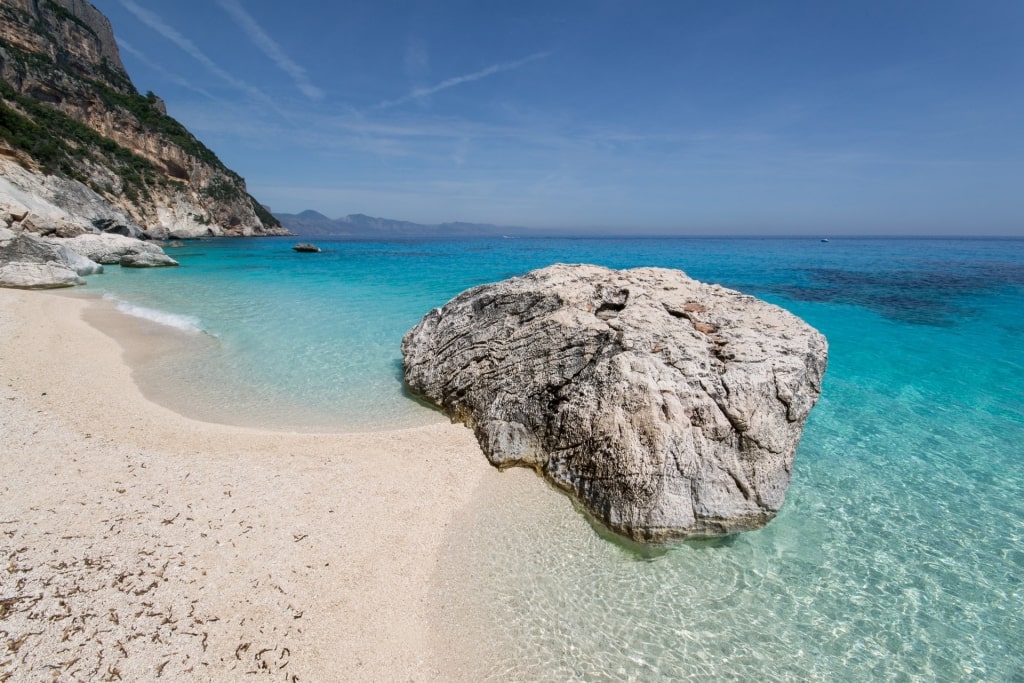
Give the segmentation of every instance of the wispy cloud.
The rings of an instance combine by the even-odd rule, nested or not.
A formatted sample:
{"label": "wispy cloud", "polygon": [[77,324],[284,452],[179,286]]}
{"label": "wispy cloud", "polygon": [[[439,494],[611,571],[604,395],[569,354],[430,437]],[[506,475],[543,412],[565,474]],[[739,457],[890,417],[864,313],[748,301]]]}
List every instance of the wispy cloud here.
{"label": "wispy cloud", "polygon": [[405,95],[396,99],[383,101],[373,107],[379,109],[389,108],[410,102],[459,85],[480,80],[498,73],[509,71],[519,68],[531,62],[546,58],[552,53],[549,52],[539,52],[517,60],[495,64],[479,71],[464,75],[450,78],[431,86],[415,88]]}
{"label": "wispy cloud", "polygon": [[314,100],[322,99],[324,95],[323,91],[311,83],[304,69],[300,66],[287,55],[276,41],[271,38],[256,21],[242,6],[237,0],[217,0],[217,4],[231,16],[248,37],[268,58],[293,79],[295,86],[308,98]]}
{"label": "wispy cloud", "polygon": [[415,39],[411,39],[406,46],[406,51],[404,61],[404,66],[406,75],[411,78],[420,78],[429,71],[430,64],[429,53],[422,41]]}
{"label": "wispy cloud", "polygon": [[217,101],[219,100],[207,91],[191,83],[186,79],[176,74],[170,72],[165,68],[152,60],[139,50],[127,41],[122,38],[116,38],[116,41],[121,51],[126,52],[131,55],[137,60],[156,72],[160,74],[169,81],[184,88],[191,90],[212,100]]}
{"label": "wispy cloud", "polygon": [[141,22],[181,49],[203,65],[212,73],[234,87],[247,93],[264,102],[273,102],[270,98],[257,88],[233,76],[217,65],[191,41],[163,20],[159,15],[139,5],[133,0],[120,0],[121,4]]}

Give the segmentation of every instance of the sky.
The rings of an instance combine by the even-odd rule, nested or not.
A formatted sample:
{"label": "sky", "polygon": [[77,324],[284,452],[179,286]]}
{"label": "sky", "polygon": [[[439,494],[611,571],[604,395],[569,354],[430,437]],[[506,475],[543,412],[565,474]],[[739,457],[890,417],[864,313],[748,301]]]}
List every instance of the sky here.
{"label": "sky", "polygon": [[1019,0],[698,1],[694,0],[343,0],[92,0],[112,22],[124,64],[140,92],[155,91],[175,116],[247,181],[250,192],[275,212],[319,211],[333,218],[356,213],[428,223],[460,220],[514,226],[639,234],[749,235],[1024,235],[1024,3]]}

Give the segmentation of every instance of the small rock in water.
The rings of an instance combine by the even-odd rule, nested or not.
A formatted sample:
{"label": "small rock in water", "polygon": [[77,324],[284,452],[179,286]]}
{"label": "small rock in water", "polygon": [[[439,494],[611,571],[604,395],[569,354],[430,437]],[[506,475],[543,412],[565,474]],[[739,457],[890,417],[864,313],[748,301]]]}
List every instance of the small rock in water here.
{"label": "small rock in water", "polygon": [[308,243],[298,243],[292,247],[294,251],[301,252],[320,252],[321,250],[318,246]]}
{"label": "small rock in water", "polygon": [[516,278],[468,290],[427,316],[403,338],[404,374],[409,389],[440,406],[452,419],[470,425],[490,462],[497,467],[529,466],[569,493],[608,528],[642,542],[659,542],[762,528],[783,504],[804,422],[818,397],[827,360],[827,342],[821,334],[788,311],[738,292],[692,280],[680,271],[647,267],[620,271],[585,265],[556,265]]}
{"label": "small rock in water", "polygon": [[128,254],[122,255],[119,262],[122,267],[140,268],[155,267],[177,266],[180,264],[175,260],[163,253],[141,252],[140,253]]}

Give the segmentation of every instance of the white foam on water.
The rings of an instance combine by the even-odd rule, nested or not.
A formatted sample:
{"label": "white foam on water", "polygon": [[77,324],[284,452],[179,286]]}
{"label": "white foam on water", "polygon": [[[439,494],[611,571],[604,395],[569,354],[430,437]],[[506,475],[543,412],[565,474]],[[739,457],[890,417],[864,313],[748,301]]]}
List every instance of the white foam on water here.
{"label": "white foam on water", "polygon": [[190,333],[204,333],[200,319],[194,316],[177,314],[130,303],[113,296],[107,294],[103,297],[115,302],[119,311],[126,314]]}

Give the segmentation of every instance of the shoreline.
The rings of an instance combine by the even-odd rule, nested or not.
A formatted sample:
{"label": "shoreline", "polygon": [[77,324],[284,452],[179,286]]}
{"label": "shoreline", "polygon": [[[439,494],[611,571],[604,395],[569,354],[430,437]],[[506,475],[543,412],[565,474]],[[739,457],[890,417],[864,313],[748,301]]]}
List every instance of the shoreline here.
{"label": "shoreline", "polygon": [[[126,304],[118,297],[92,291],[60,290],[51,293],[91,303],[81,312],[83,321],[116,341],[121,348],[136,387],[146,399],[187,419],[205,423],[287,433],[345,434],[396,431],[449,422],[438,409],[410,396],[406,398],[417,404],[418,416],[405,415],[399,417],[400,424],[396,426],[377,414],[372,421],[356,420],[325,408],[306,405],[278,387],[275,394],[258,403],[252,401],[251,396],[262,394],[261,388],[244,385],[224,393],[223,386],[235,386],[231,381],[211,383],[195,365],[196,361],[208,363],[219,355],[220,338],[198,327],[187,329],[121,308]],[[155,309],[144,309],[151,315],[181,317]],[[274,411],[263,410],[263,405],[274,405]]]}
{"label": "shoreline", "polygon": [[132,339],[115,339],[85,321],[98,302],[53,293],[0,290],[0,438],[6,445],[0,460],[0,545],[4,550],[0,618],[6,648],[0,652],[0,678],[35,681],[43,671],[72,678],[235,680],[247,672],[287,680],[440,680],[445,666],[431,635],[440,619],[453,620],[430,590],[435,576],[443,573],[448,529],[488,478],[496,476],[467,428],[446,423],[395,431],[352,433],[280,432],[202,422],[185,417],[147,399],[132,377]]}

